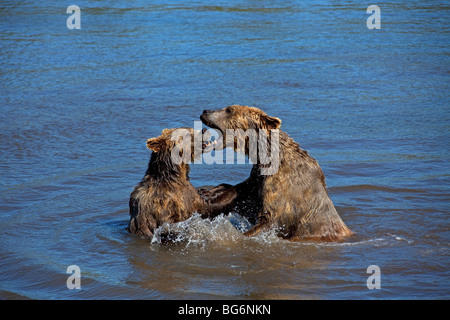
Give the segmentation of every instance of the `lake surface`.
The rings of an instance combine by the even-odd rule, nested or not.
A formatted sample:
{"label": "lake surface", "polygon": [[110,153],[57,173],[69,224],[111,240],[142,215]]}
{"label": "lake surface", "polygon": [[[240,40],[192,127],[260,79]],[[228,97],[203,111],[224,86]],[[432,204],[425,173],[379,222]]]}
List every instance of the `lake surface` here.
{"label": "lake surface", "polygon": [[[81,9],[81,29],[67,29],[67,3],[44,1],[3,1],[0,10],[0,109],[0,235],[0,299],[434,299],[450,299],[449,204],[449,117],[449,6],[436,1],[419,2],[399,1],[381,4],[381,29],[369,30],[366,25],[368,4],[357,1],[200,1],[75,1]],[[182,240],[168,246],[126,233],[129,194],[145,173],[150,153],[145,144],[146,139],[159,135],[162,129],[194,125],[203,109],[217,109],[232,104],[254,105],[283,120],[282,129],[318,160],[326,176],[330,195],[341,217],[356,235],[340,243],[294,243],[278,239],[269,232],[249,239],[237,231],[242,221],[238,216],[220,217],[213,221],[203,220],[195,215],[181,226],[186,230]],[[237,183],[249,176],[250,164],[202,164],[191,165],[191,182],[196,186]],[[78,265],[81,272],[81,289],[68,290],[66,283],[69,265]],[[369,265],[379,266],[381,288],[369,290],[366,284]]]}

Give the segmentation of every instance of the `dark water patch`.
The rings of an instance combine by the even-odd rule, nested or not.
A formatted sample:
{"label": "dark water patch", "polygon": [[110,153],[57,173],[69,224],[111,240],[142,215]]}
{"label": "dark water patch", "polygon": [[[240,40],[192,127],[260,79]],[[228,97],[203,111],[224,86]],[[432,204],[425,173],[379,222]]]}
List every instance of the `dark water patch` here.
{"label": "dark water patch", "polygon": [[341,192],[348,192],[369,191],[377,191],[393,193],[422,193],[426,191],[424,190],[407,189],[401,188],[392,188],[384,186],[368,185],[354,185],[356,186],[352,186],[336,187],[332,188],[332,192],[338,193]]}

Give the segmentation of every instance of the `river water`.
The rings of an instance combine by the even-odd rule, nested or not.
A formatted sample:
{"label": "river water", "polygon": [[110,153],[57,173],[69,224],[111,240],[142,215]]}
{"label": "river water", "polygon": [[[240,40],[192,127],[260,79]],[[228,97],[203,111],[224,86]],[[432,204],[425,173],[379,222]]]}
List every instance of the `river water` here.
{"label": "river water", "polygon": [[[81,29],[67,29],[67,3],[46,1],[3,1],[0,10],[0,82],[0,157],[0,299],[450,299],[449,248],[449,51],[449,6],[436,2],[394,1],[381,3],[381,29],[367,29],[368,5],[355,1],[179,1],[75,1],[81,10]],[[145,146],[146,139],[159,135],[163,128],[193,126],[203,109],[216,109],[232,104],[253,105],[283,120],[282,129],[319,161],[327,179],[330,196],[344,221],[356,234],[340,243],[294,243],[278,239],[269,232],[247,239],[238,230],[245,221],[234,215],[206,222],[195,215],[178,227],[185,230],[181,240],[169,246],[128,234],[125,230],[128,219],[128,199],[133,188],[143,176],[151,153]],[[250,164],[204,164],[191,164],[191,182],[196,186],[237,183],[249,176]],[[74,264],[81,269],[81,289],[67,289],[67,268]],[[369,265],[379,266],[380,289],[368,289]]]}

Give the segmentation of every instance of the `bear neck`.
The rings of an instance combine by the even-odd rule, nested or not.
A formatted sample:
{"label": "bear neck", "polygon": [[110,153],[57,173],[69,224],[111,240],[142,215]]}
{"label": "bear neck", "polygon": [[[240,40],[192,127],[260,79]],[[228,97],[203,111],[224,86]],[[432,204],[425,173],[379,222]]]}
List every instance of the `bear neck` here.
{"label": "bear neck", "polygon": [[145,176],[145,180],[151,179],[152,181],[156,181],[160,182],[167,183],[175,182],[180,183],[189,181],[189,172],[190,168],[188,164],[175,164],[172,159],[170,152],[159,151],[161,152],[153,152],[151,156]]}
{"label": "bear neck", "polygon": [[[260,178],[262,178],[276,175],[283,166],[287,166],[292,163],[294,159],[302,158],[303,159],[309,157],[307,151],[301,149],[299,144],[289,137],[287,133],[278,128],[279,136],[278,146],[275,144],[272,145],[272,135],[269,129],[268,132],[268,145],[271,150],[269,151],[266,149],[258,150],[258,161],[253,165],[251,175],[255,176],[256,175]],[[274,152],[278,152],[278,170],[273,174],[269,175],[261,174],[263,168],[266,168],[272,164],[267,164],[261,163],[260,158],[259,152],[267,153]]]}

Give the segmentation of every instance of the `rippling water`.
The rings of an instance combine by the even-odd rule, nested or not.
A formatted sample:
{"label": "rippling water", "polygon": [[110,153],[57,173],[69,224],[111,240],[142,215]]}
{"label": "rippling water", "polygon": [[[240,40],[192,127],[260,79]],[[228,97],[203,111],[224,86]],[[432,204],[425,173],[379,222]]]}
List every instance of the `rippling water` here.
{"label": "rippling water", "polygon": [[[436,1],[381,3],[381,30],[367,30],[367,6],[355,1],[196,1],[76,1],[81,10],[81,30],[67,30],[65,3],[45,1],[3,1],[0,10],[0,78],[1,82],[0,161],[0,298],[65,299],[356,299],[450,299],[449,250],[449,31],[448,24],[449,6]],[[292,243],[278,239],[270,233],[247,239],[237,230],[244,221],[234,216],[205,221],[196,216],[175,227],[184,230],[180,242],[167,246],[127,234],[125,229],[128,219],[128,199],[134,185],[143,177],[150,153],[145,147],[146,138],[156,136],[165,128],[194,125],[203,109],[223,107],[235,103],[257,106],[283,120],[282,128],[318,160],[327,178],[330,196],[345,222],[357,234],[343,243]],[[191,165],[191,179],[194,186],[240,182],[249,175],[250,165],[200,165]],[[66,288],[68,265],[78,265],[81,270],[81,290]],[[381,267],[381,289],[369,290],[366,285],[368,265]]]}

